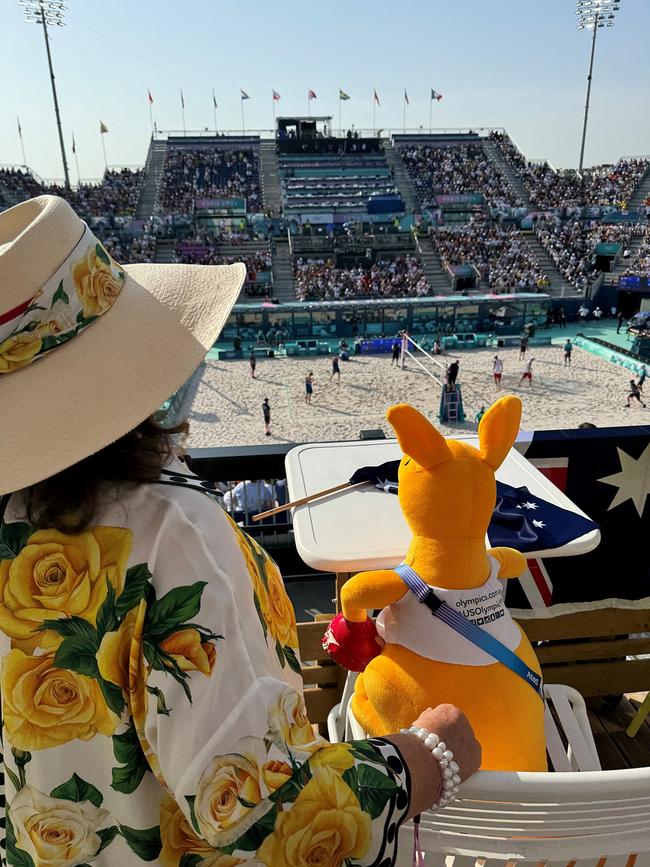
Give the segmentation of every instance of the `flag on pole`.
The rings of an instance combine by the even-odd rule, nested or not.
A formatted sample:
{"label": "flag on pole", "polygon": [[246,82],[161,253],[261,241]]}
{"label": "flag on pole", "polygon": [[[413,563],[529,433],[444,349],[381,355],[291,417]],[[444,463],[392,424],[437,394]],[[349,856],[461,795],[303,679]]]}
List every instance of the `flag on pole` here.
{"label": "flag on pole", "polygon": [[279,93],[273,89],[272,90],[272,97],[273,101],[279,101],[281,97]]}
{"label": "flag on pole", "polygon": [[153,104],[154,101],[152,96],[150,90],[147,91],[148,97],[148,101],[150,105]]}
{"label": "flag on pole", "polygon": [[72,153],[75,154],[76,154],[76,147],[74,133],[72,136]]}
{"label": "flag on pole", "polygon": [[406,105],[410,105],[409,99],[408,96],[406,89],[404,91],[404,97],[405,103]]}
{"label": "flag on pole", "polygon": [[431,90],[431,100],[435,100],[439,101],[443,99],[443,95],[439,93],[432,89]]}
{"label": "flag on pole", "polygon": [[340,89],[339,92],[339,100],[345,101],[350,99],[350,96],[346,93]]}
{"label": "flag on pole", "polygon": [[185,106],[183,92],[181,88],[180,92],[181,102],[182,109],[185,109]]}
{"label": "flag on pole", "polygon": [[100,134],[104,134],[108,133],[109,130],[107,126],[101,121],[100,122]]}
{"label": "flag on pole", "polygon": [[215,110],[218,107],[214,89],[212,89],[213,106]]}
{"label": "flag on pole", "polygon": [[376,90],[374,90],[374,100],[377,105],[380,105],[380,101]]}
{"label": "flag on pole", "polygon": [[18,116],[17,118],[18,134],[21,139],[22,137],[22,130],[19,118]]}
{"label": "flag on pole", "polygon": [[246,100],[250,99],[249,95],[242,89],[240,89],[241,96],[241,100]]}
{"label": "flag on pole", "polygon": [[308,92],[308,100],[316,99],[318,97],[317,96],[314,90],[309,89]]}

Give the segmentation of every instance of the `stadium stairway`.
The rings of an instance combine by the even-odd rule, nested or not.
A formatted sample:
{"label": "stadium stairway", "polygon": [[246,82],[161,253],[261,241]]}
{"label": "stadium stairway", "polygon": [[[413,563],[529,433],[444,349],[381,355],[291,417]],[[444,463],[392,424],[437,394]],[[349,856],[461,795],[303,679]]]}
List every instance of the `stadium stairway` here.
{"label": "stadium stairway", "polygon": [[485,154],[507,180],[509,185],[515,194],[517,198],[521,200],[528,209],[530,206],[530,200],[521,180],[512,167],[506,161],[503,157],[500,150],[493,141],[487,139],[483,139],[483,149]]}
{"label": "stadium stairway", "polygon": [[416,247],[418,251],[424,275],[432,289],[433,294],[437,295],[448,294],[452,292],[452,286],[451,281],[447,273],[444,269],[440,257],[431,240],[428,236],[424,235],[416,238]]}
{"label": "stadium stairway", "polygon": [[152,139],[150,145],[145,166],[145,180],[141,190],[136,210],[136,219],[150,219],[155,213],[162,180],[163,169],[168,142]]}
{"label": "stadium stairway", "polygon": [[292,258],[290,253],[287,239],[281,237],[276,239],[273,257],[273,264],[272,268],[273,278],[273,297],[280,303],[289,303],[297,301],[295,291]]}
{"label": "stadium stairway", "polygon": [[629,209],[634,210],[638,209],[646,199],[650,197],[650,165],[649,165],[639,183],[629,203]]}
{"label": "stadium stairway", "polygon": [[419,211],[419,205],[414,186],[400,153],[393,147],[389,139],[382,140],[386,162],[391,171],[395,183],[402,199],[405,205],[406,213],[410,213]]}
{"label": "stadium stairway", "polygon": [[618,278],[625,275],[631,262],[635,260],[638,252],[643,243],[644,238],[640,237],[636,237],[631,239],[629,244],[624,245],[629,251],[629,257],[618,256],[613,265],[610,271],[606,273],[604,278],[606,283],[618,285]]}
{"label": "stadium stairway", "polygon": [[265,211],[270,212],[272,216],[280,215],[282,208],[282,197],[281,180],[279,174],[279,166],[275,141],[262,140],[260,147],[261,181],[264,207]]}
{"label": "stadium stairway", "polygon": [[176,260],[175,253],[176,243],[175,239],[156,239],[156,246],[153,260],[155,264],[173,264]]}
{"label": "stadium stairway", "polygon": [[523,241],[527,244],[529,251],[537,261],[541,270],[544,272],[550,281],[550,284],[544,291],[554,297],[576,296],[580,294],[563,276],[551,258],[549,254],[540,242],[534,232],[530,231],[523,231],[520,233]]}

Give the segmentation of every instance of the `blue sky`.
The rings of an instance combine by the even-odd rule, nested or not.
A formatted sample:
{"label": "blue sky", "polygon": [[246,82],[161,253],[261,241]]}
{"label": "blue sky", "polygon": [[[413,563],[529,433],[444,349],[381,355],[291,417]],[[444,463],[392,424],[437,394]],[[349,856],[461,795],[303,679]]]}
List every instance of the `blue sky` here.
{"label": "blue sky", "polygon": [[[187,129],[213,127],[212,89],[218,94],[218,126],[228,130],[241,128],[239,87],[252,97],[245,105],[247,129],[272,127],[271,87],[281,94],[277,114],[306,114],[306,89],[317,92],[311,113],[332,114],[337,127],[339,86],[352,97],[343,107],[343,124],[372,127],[372,90],[376,87],[382,103],[377,110],[377,126],[402,128],[404,89],[409,93],[407,127],[428,126],[430,87],[445,94],[433,107],[433,126],[504,126],[529,158],[548,158],[557,167],[577,166],[589,49],[590,33],[577,31],[573,0],[414,0],[401,4],[384,0],[329,0],[319,3],[290,0],[252,0],[224,3],[219,0],[68,0],[67,27],[52,31],[52,48],[71,173],[77,179],[69,142],[74,131],[82,178],[99,177],[104,168],[98,121],[108,124],[106,143],[109,164],[143,164],[150,133],[147,88],[153,93],[155,118],[160,129],[181,128],[180,87],[185,93]],[[585,164],[615,161],[620,155],[650,154],[650,0],[622,0],[615,28],[599,31]],[[62,175],[42,33],[36,25],[27,25],[16,0],[3,0],[0,15],[0,164],[22,162],[15,117],[20,115],[28,162],[42,177],[55,178]]]}

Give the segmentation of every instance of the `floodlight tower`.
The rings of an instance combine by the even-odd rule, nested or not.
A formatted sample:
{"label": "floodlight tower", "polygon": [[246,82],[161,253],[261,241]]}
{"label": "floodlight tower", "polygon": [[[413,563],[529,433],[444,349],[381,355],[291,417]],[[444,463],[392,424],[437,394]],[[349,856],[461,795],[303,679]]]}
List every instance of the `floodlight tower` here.
{"label": "floodlight tower", "polygon": [[60,0],[19,0],[19,5],[24,6],[26,22],[40,24],[43,29],[53,97],[55,113],[63,165],[65,187],[69,190],[70,184],[68,166],[61,123],[59,107],[49,41],[48,26],[64,26],[65,22],[64,18],[66,9],[65,3]]}
{"label": "floodlight tower", "polygon": [[599,28],[608,27],[613,27],[616,12],[620,9],[621,0],[577,0],[576,4],[579,30],[589,29],[593,31],[589,69],[587,80],[587,89],[581,146],[578,172],[582,174],[586,134],[589,109],[593,67],[597,34]]}

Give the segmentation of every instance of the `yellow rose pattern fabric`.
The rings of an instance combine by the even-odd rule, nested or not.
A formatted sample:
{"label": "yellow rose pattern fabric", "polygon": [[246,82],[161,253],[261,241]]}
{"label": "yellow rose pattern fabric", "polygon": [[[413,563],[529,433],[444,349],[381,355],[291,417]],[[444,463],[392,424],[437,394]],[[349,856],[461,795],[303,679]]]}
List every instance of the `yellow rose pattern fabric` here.
{"label": "yellow rose pattern fabric", "polygon": [[36,358],[73,338],[112,306],[125,284],[125,272],[87,228],[78,247],[78,257],[74,258],[70,266],[63,266],[34,297],[25,309],[21,309],[14,320],[10,320],[6,329],[0,329],[0,373],[10,373],[29,364]]}
{"label": "yellow rose pattern fabric", "polygon": [[[9,509],[0,530],[0,678],[3,748],[7,780],[6,863],[20,867],[100,867],[150,864],[162,867],[232,867],[245,863],[278,867],[388,866],[394,862],[399,827],[409,804],[407,771],[393,745],[381,739],[330,745],[309,724],[302,695],[295,617],[276,564],[208,498],[193,492],[143,485],[96,526],[76,536],[32,528]],[[129,513],[129,526],[121,526],[117,516]]]}

